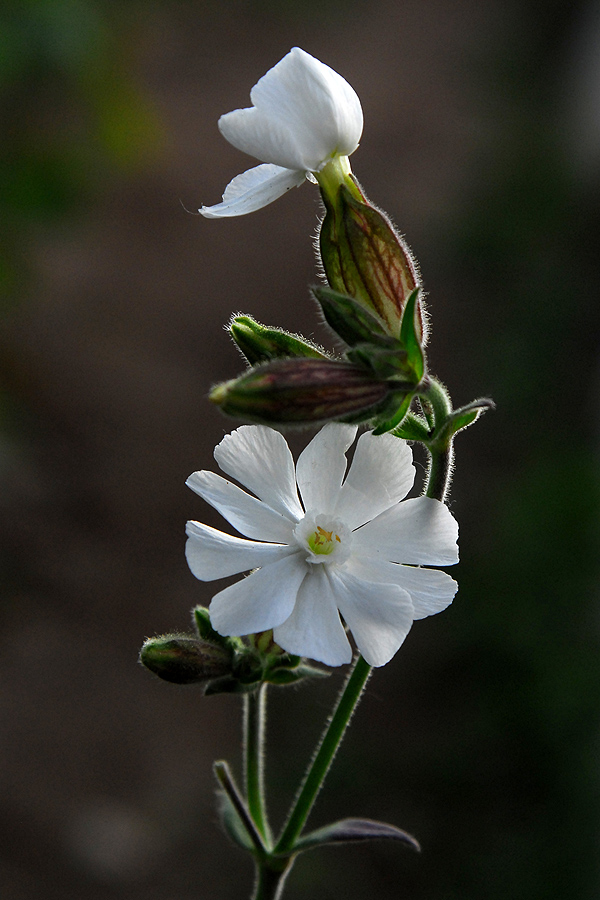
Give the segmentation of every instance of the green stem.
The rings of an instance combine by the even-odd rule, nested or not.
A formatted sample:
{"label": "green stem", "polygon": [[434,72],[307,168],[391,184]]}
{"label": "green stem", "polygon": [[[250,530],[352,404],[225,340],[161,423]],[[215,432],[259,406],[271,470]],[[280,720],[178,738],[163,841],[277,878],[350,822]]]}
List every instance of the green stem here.
{"label": "green stem", "polygon": [[266,707],[266,684],[261,684],[257,690],[245,695],[244,716],[245,783],[247,800],[249,811],[260,833],[268,844],[270,840],[270,832],[265,810],[263,775],[263,755]]}
{"label": "green stem", "polygon": [[431,376],[427,376],[421,384],[426,385],[425,389],[419,392],[419,396],[428,401],[432,408],[434,416],[434,426],[437,430],[444,423],[452,412],[452,405],[448,393],[441,383]]}
{"label": "green stem", "polygon": [[277,900],[281,897],[284,885],[288,875],[292,867],[295,857],[291,856],[284,860],[280,860],[281,866],[276,869],[268,867],[257,861],[255,886],[252,900]]}
{"label": "green stem", "polygon": [[433,412],[434,422],[434,429],[432,439],[426,444],[430,457],[430,461],[425,496],[442,501],[446,499],[449,489],[453,468],[453,439],[443,436],[444,426],[452,412],[452,405],[446,389],[435,379],[431,377],[427,379],[427,388],[419,395],[429,402]]}
{"label": "green stem", "polygon": [[370,674],[371,669],[362,656],[358,656],[316,753],[274,852],[280,854],[291,853],[295,842],[301,832],[335,755]]}
{"label": "green stem", "polygon": [[430,460],[425,496],[442,501],[446,499],[449,490],[453,466],[453,445],[451,441],[449,446],[441,450],[437,450],[435,447],[429,448]]}

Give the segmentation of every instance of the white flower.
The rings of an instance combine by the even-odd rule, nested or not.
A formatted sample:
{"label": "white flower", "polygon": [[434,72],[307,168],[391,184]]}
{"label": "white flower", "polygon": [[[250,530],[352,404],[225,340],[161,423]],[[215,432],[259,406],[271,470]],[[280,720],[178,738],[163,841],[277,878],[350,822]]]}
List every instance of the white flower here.
{"label": "white flower", "polygon": [[350,662],[353,654],[340,613],[365,660],[376,667],[387,663],[402,644],[414,620],[439,612],[450,604],[458,587],[448,574],[422,565],[451,565],[458,561],[456,521],[443,503],[423,497],[402,501],[414,483],[412,452],[405,442],[389,434],[375,437],[370,433],[361,434],[347,475],[345,454],[357,434],[355,425],[327,424],[301,453],[295,470],[289,447],[281,434],[265,426],[243,426],[226,436],[213,452],[221,469],[253,492],[253,496],[214,472],[196,471],[186,483],[250,540],[234,537],[197,522],[188,522],[186,556],[195,577],[207,581],[253,570],[251,574],[214,595],[210,608],[212,626],[223,635],[240,635],[273,629],[275,641],[286,651],[334,666]]}
{"label": "white flower", "polygon": [[200,209],[201,214],[209,218],[243,215],[264,207],[293,187],[301,184],[307,175],[320,172],[329,161],[337,157],[345,160],[357,148],[363,126],[363,115],[359,99],[352,87],[336,72],[296,46],[253,86],[250,96],[253,107],[231,111],[219,119],[219,130],[232,145],[265,163],[236,177],[226,188],[221,204]]}

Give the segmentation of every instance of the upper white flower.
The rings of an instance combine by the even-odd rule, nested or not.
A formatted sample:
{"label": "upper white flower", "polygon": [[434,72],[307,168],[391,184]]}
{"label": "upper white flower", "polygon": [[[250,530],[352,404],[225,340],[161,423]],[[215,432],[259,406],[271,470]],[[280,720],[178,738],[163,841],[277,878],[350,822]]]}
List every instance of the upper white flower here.
{"label": "upper white flower", "polygon": [[210,611],[212,625],[221,635],[241,635],[273,629],[275,641],[286,651],[334,666],[350,662],[353,654],[340,613],[365,660],[376,667],[387,663],[402,644],[414,620],[439,612],[451,603],[458,584],[446,573],[422,565],[452,565],[458,561],[456,521],[443,503],[425,497],[403,500],[415,481],[411,450],[405,442],[389,434],[375,437],[370,433],[361,434],[347,476],[345,454],[356,437],[356,426],[328,423],[300,454],[296,469],[284,436],[263,425],[242,426],[224,438],[213,453],[220,468],[250,490],[255,497],[214,472],[196,471],[186,483],[250,540],[234,537],[198,522],[187,522],[186,557],[195,577],[207,581],[253,570],[251,574],[213,596]]}
{"label": "upper white flower", "polygon": [[269,204],[292,187],[300,185],[309,173],[318,173],[333,157],[347,158],[357,148],[363,128],[363,115],[359,99],[352,87],[336,72],[296,46],[252,87],[250,97],[254,106],[224,114],[219,120],[220,131],[232,145],[265,163],[236,177],[226,188],[221,204],[200,209],[201,214],[210,218],[247,214]]}

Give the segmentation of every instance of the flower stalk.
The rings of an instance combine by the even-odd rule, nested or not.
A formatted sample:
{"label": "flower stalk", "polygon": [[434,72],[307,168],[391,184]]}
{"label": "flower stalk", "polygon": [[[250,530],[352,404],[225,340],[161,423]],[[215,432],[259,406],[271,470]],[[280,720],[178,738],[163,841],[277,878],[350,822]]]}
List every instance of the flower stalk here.
{"label": "flower stalk", "polygon": [[340,696],[337,705],[304,781],[300,792],[290,812],[289,817],[275,848],[275,853],[283,854],[293,851],[294,843],[300,835],[327,774],[372,670],[371,666],[359,655],[356,660]]}
{"label": "flower stalk", "polygon": [[244,696],[244,745],[246,790],[249,812],[257,828],[266,844],[270,844],[270,831],[267,819],[264,795],[264,746],[266,714],[267,684],[262,684],[254,691],[250,692]]}
{"label": "flower stalk", "polygon": [[[281,895],[285,881],[298,852],[295,847],[342,740],[372,670],[362,657],[358,655],[348,677],[331,718],[303,782],[299,793],[290,811],[287,822],[275,846],[271,851],[269,844],[258,846],[255,854],[256,874],[255,888],[252,900],[277,900]],[[262,786],[259,787],[257,762],[262,756],[262,730],[258,729],[252,733],[257,740],[256,752],[247,754],[247,772],[248,807],[251,811],[254,804],[261,819],[265,813],[262,803]],[[248,697],[246,708],[246,747],[250,747],[248,728],[248,716],[258,719],[260,702],[257,696],[254,707],[250,706]],[[255,835],[260,829],[259,821],[254,817]],[[251,780],[258,795],[251,798]]]}
{"label": "flower stalk", "polygon": [[427,380],[427,391],[420,396],[430,404],[433,413],[434,425],[433,436],[426,444],[429,454],[429,466],[425,496],[444,502],[448,495],[453,468],[454,451],[453,446],[453,433],[439,437],[441,428],[448,420],[452,411],[452,405],[448,394],[444,387],[435,379],[430,376]]}
{"label": "flower stalk", "polygon": [[267,864],[257,865],[255,886],[252,900],[278,900],[281,898],[285,882],[294,862],[295,857],[291,856],[283,859],[271,860],[275,867],[271,864]]}

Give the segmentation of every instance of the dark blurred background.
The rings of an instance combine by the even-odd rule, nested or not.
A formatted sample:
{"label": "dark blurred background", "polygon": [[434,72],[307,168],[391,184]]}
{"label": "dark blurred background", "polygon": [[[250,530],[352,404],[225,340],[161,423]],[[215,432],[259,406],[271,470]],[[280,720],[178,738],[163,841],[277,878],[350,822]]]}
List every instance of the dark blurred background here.
{"label": "dark blurred background", "polygon": [[[396,659],[376,672],[311,820],[314,827],[341,816],[366,815],[394,822],[419,836],[421,856],[384,844],[317,851],[300,859],[289,882],[288,899],[592,900],[600,890],[600,659],[599,570],[600,3],[575,0],[211,0],[207,1],[5,0],[0,13],[1,554],[0,755],[0,891],[7,900],[239,900],[250,894],[251,866],[218,829],[211,760],[226,757],[239,767],[240,702],[160,683],[135,663],[143,637],[188,626],[191,606],[209,602],[213,589],[194,580],[183,559],[185,519],[220,522],[183,484],[192,470],[213,467],[212,448],[231,427],[205,400],[209,384],[240,372],[242,363],[221,328],[235,310],[330,343],[307,293],[316,273],[311,243],[319,210],[318,192],[308,185],[250,217],[213,222],[186,212],[218,201],[228,180],[255,163],[226,144],[217,131],[218,115],[247,103],[250,87],[295,44],[342,72],[358,92],[365,110],[364,140],[351,163],[370,196],[393,216],[420,260],[432,317],[431,368],[447,383],[456,404],[491,395],[499,407],[458,438],[452,508],[461,523],[460,591],[449,612],[417,624]],[[272,693],[268,755],[273,813],[279,823],[343,677],[338,671],[325,683]]]}

